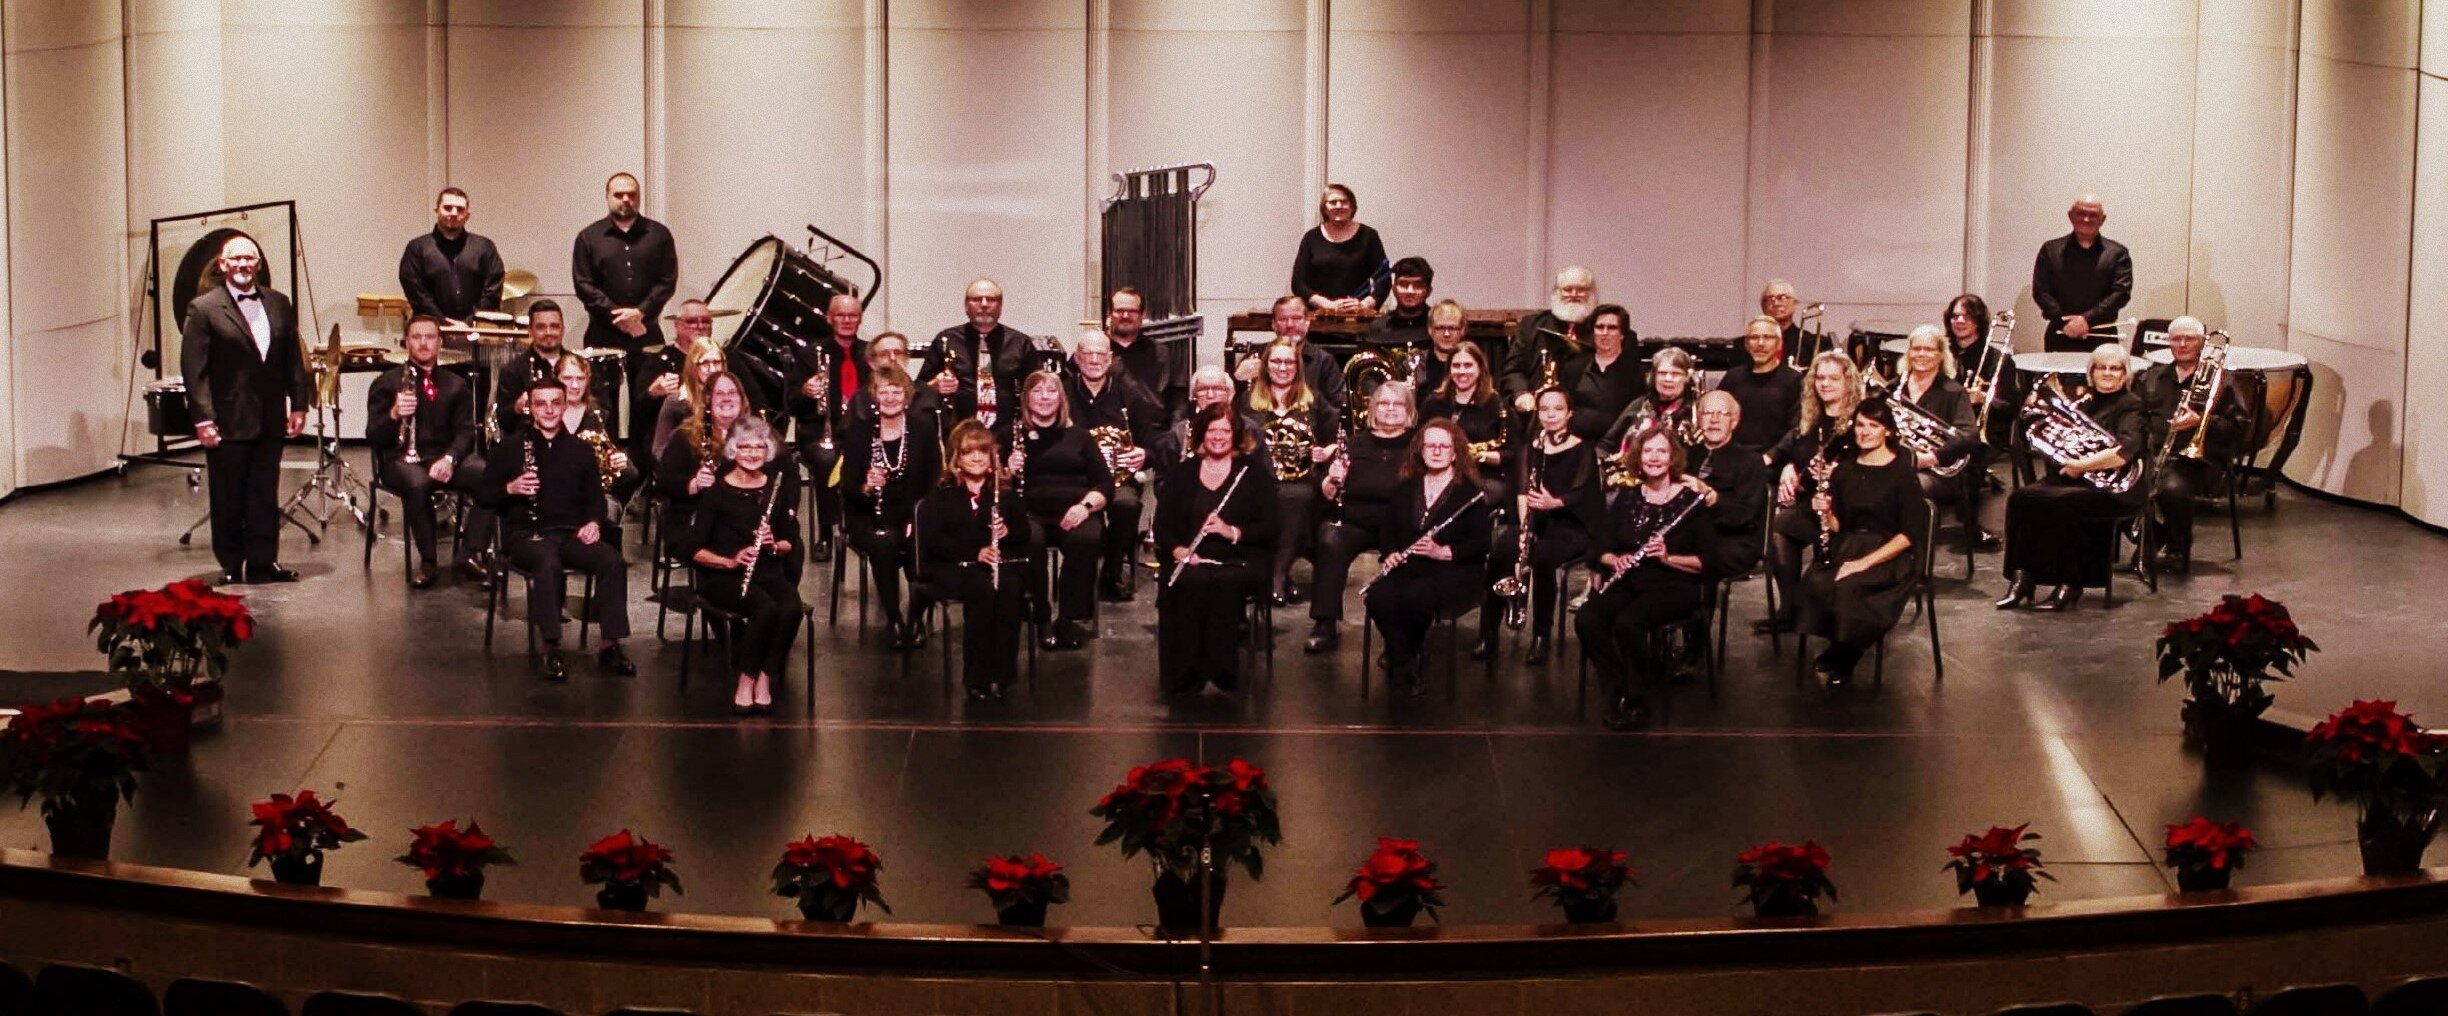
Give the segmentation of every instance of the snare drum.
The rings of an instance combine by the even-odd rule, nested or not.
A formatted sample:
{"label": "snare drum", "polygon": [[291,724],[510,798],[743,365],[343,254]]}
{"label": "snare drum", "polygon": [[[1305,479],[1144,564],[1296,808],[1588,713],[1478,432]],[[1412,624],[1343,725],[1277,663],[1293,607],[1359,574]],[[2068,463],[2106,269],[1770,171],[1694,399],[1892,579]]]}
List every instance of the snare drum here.
{"label": "snare drum", "polygon": [[195,426],[187,400],[187,390],[182,377],[171,377],[146,385],[144,397],[147,405],[148,432],[157,437],[173,438],[194,436]]}
{"label": "snare drum", "polygon": [[856,293],[849,282],[777,237],[769,235],[752,243],[727,269],[706,300],[717,320],[710,340],[725,348],[729,369],[743,381],[752,408],[776,411],[811,372],[809,345],[831,334],[824,315],[834,295]]}

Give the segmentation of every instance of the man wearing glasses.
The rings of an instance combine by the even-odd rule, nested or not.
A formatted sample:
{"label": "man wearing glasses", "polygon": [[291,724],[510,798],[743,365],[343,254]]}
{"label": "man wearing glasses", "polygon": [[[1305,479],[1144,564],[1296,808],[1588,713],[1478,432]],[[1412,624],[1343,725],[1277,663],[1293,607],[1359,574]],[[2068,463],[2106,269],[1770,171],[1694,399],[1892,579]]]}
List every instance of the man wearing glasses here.
{"label": "man wearing glasses", "polygon": [[212,546],[225,583],[296,581],[297,574],[276,561],[282,516],[277,485],[285,440],[302,433],[312,392],[289,298],[259,284],[263,256],[257,244],[242,233],[225,240],[216,263],[221,283],[197,295],[188,306],[181,336],[181,365],[198,442],[207,450]]}

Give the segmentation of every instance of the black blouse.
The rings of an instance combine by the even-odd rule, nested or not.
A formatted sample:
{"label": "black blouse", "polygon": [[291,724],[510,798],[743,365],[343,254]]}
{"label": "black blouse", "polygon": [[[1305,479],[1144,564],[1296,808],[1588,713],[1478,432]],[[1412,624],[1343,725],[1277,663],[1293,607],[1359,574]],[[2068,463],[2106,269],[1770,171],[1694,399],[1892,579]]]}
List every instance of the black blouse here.
{"label": "black blouse", "polygon": [[1566,368],[1558,377],[1569,393],[1573,413],[1567,429],[1587,441],[1598,441],[1628,405],[1643,394],[1644,377],[1641,363],[1629,354],[1620,355],[1610,364],[1600,367],[1593,352],[1580,357]]}
{"label": "black blouse", "polygon": [[[941,449],[934,416],[904,413],[904,436],[882,442],[880,456],[877,449],[878,420],[853,420],[839,438],[842,497],[850,515],[876,529],[896,531],[910,523],[917,503],[940,477]],[[880,460],[890,474],[882,490],[873,496],[866,489],[869,471]]]}
{"label": "black blouse", "polygon": [[1391,266],[1379,234],[1371,227],[1360,223],[1350,240],[1338,244],[1326,238],[1321,225],[1304,232],[1297,250],[1290,281],[1291,292],[1305,301],[1319,295],[1334,299],[1357,297],[1381,299],[1387,292]]}
{"label": "black blouse", "polygon": [[1892,392],[1893,397],[1906,400],[1954,427],[1957,435],[1936,451],[1940,464],[1944,465],[1959,461],[1972,453],[1980,443],[1975,432],[1975,405],[1968,392],[1960,383],[1941,374],[1933,378],[1931,385],[1916,398],[1912,396],[1910,378],[1897,383]]}
{"label": "black blouse", "polygon": [[1771,447],[1796,428],[1804,381],[1803,374],[1780,362],[1769,372],[1757,373],[1746,363],[1724,373],[1716,387],[1732,396],[1740,407],[1741,415],[1733,438],[1736,443],[1756,448]]}
{"label": "black blouse", "polygon": [[[1312,448],[1329,446],[1341,439],[1341,416],[1337,409],[1323,399],[1313,398],[1306,419],[1311,429]],[[1245,392],[1237,403],[1246,416],[1258,422],[1263,442],[1271,446],[1277,443],[1275,436],[1267,429],[1282,418],[1300,418],[1298,413],[1285,413],[1280,416],[1274,411],[1253,409]],[[1323,475],[1324,463],[1315,463],[1311,472],[1304,482],[1314,482]]]}
{"label": "black blouse", "polygon": [[1798,472],[1804,492],[1816,490],[1816,482],[1807,469],[1813,459],[1821,454],[1834,461],[1849,460],[1856,454],[1850,416],[1835,421],[1823,413],[1808,431],[1797,432],[1789,429],[1781,441],[1771,452],[1771,467],[1792,465]]}
{"label": "black blouse", "polygon": [[1492,397],[1484,402],[1459,404],[1443,396],[1432,396],[1422,406],[1420,417],[1422,421],[1440,418],[1453,419],[1462,429],[1469,443],[1476,445],[1501,437],[1505,438],[1497,464],[1477,463],[1478,470],[1484,475],[1509,475],[1512,463],[1518,458],[1513,423],[1518,414],[1510,412],[1502,400]]}
{"label": "black blouse", "polygon": [[[798,528],[796,478],[786,469],[769,474],[766,482],[753,489],[736,487],[725,476],[703,494],[693,514],[681,549],[692,558],[699,549],[727,557],[736,554],[751,543],[762,515],[771,519],[773,540],[793,545],[784,570],[774,573],[796,579],[801,545]],[[759,572],[776,564],[773,558],[761,558]],[[769,494],[773,498],[769,515],[766,507]]]}
{"label": "black blouse", "polygon": [[1899,446],[1893,459],[1885,465],[1869,466],[1852,457],[1839,464],[1829,483],[1840,533],[1869,533],[1883,540],[1901,534],[1917,542],[1926,534],[1929,521],[1929,505],[1923,496],[1915,468]]}
{"label": "black blouse", "polygon": [[922,502],[917,513],[918,541],[921,558],[932,571],[974,563],[991,538],[991,519],[1000,516],[1007,530],[999,545],[1008,564],[1026,552],[1026,517],[1018,499],[1007,490],[997,490],[991,481],[976,497],[964,484],[956,481],[936,488]]}
{"label": "black blouse", "polygon": [[1091,489],[1110,499],[1113,491],[1112,475],[1099,451],[1084,427],[1021,427],[1025,448],[1022,477],[1013,480],[1021,488],[1029,512],[1042,518],[1058,517],[1083,499]]}
{"label": "black blouse", "polygon": [[1427,532],[1440,526],[1433,541],[1452,549],[1452,564],[1482,564],[1489,553],[1492,537],[1491,507],[1482,491],[1456,472],[1433,507],[1425,503],[1425,477],[1417,477],[1400,482],[1389,506],[1387,519],[1380,531],[1380,552],[1389,554],[1408,548]]}
{"label": "black blouse", "polygon": [[[1174,548],[1196,544],[1197,556],[1224,563],[1254,563],[1269,560],[1278,534],[1277,494],[1272,474],[1264,458],[1255,454],[1238,458],[1223,483],[1211,490],[1200,481],[1201,459],[1196,457],[1170,465],[1164,487],[1172,495],[1160,499],[1151,527],[1162,561],[1171,564]],[[1197,534],[1208,515],[1222,504],[1221,521],[1243,529],[1239,542],[1228,542],[1217,536],[1197,541]],[[1231,490],[1230,501],[1224,501],[1227,488]]]}
{"label": "black blouse", "polygon": [[[1672,528],[1665,530],[1666,551],[1671,555],[1688,555],[1702,557],[1705,571],[1718,542],[1714,511],[1694,492],[1678,488],[1676,494],[1664,503],[1651,503],[1644,488],[1635,488],[1621,493],[1607,509],[1604,522],[1594,533],[1597,556],[1629,554],[1639,549],[1659,528],[1674,519]],[[1642,561],[1637,570],[1700,581],[1700,574],[1683,572],[1654,557]]]}
{"label": "black blouse", "polygon": [[1586,440],[1577,441],[1571,448],[1551,453],[1543,449],[1539,441],[1533,440],[1524,451],[1516,487],[1517,491],[1527,491],[1534,482],[1565,503],[1561,510],[1538,514],[1540,520],[1561,517],[1586,530],[1595,530],[1604,507],[1600,475],[1592,445]]}
{"label": "black blouse", "polygon": [[1670,403],[1660,404],[1654,393],[1639,397],[1624,407],[1606,431],[1599,444],[1609,449],[1619,449],[1635,435],[1645,416],[1652,422],[1663,416],[1679,442],[1683,433],[1691,429],[1696,416],[1698,400],[1688,389],[1684,395]]}

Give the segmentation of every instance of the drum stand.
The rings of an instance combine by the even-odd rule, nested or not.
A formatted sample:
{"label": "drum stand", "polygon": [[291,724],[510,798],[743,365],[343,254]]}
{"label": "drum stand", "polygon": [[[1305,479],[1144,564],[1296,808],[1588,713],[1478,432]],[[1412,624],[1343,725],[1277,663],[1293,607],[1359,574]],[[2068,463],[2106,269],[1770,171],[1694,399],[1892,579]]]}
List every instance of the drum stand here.
{"label": "drum stand", "polygon": [[[282,512],[287,520],[307,529],[297,515],[302,514],[316,522],[318,530],[327,530],[332,519],[344,508],[362,529],[372,526],[364,506],[372,501],[370,488],[341,453],[337,435],[339,409],[337,405],[323,405],[315,408],[317,464],[313,474],[283,505]],[[311,544],[320,544],[317,530],[307,530]],[[318,503],[313,507],[308,506],[310,497]]]}

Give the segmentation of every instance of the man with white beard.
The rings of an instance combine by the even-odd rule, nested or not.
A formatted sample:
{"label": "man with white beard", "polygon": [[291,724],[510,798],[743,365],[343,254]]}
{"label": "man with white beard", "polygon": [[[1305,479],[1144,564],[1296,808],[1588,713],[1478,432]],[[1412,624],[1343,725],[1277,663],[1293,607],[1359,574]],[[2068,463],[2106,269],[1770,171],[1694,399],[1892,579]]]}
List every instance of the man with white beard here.
{"label": "man with white beard", "polygon": [[[1556,273],[1549,308],[1521,319],[1506,355],[1501,378],[1502,390],[1517,412],[1530,413],[1534,408],[1534,395],[1545,371],[1544,364],[1551,362],[1560,376],[1568,372],[1565,365],[1586,354],[1592,345],[1589,317],[1596,304],[1596,283],[1592,271],[1576,264]],[[1626,347],[1630,349],[1638,336],[1627,329]]]}

